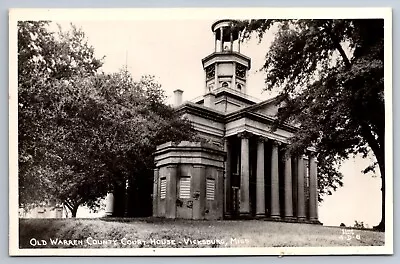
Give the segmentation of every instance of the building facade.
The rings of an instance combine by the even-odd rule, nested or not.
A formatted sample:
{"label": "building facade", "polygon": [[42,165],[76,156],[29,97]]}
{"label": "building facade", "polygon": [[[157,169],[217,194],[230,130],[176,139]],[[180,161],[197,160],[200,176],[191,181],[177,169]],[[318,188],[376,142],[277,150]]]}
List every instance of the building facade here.
{"label": "building facade", "polygon": [[18,212],[19,218],[66,218],[67,214],[62,204],[58,203],[54,201],[46,201],[41,204],[29,209],[28,208],[20,207]]}
{"label": "building facade", "polygon": [[318,223],[318,207],[317,162],[315,153],[311,147],[302,155],[297,157],[289,155],[286,150],[289,139],[296,131],[296,127],[286,123],[272,132],[271,128],[279,107],[274,98],[262,102],[246,94],[248,72],[251,66],[251,59],[240,52],[240,38],[241,32],[234,28],[231,20],[219,20],[211,26],[215,42],[215,51],[202,60],[205,75],[204,96],[182,104],[182,91],[177,89],[174,93],[176,110],[191,121],[198,134],[207,144],[186,143],[175,145],[171,143],[158,147],[155,156],[155,166],[153,196],[153,215],[159,217],[205,219],[264,218],[287,221]]}

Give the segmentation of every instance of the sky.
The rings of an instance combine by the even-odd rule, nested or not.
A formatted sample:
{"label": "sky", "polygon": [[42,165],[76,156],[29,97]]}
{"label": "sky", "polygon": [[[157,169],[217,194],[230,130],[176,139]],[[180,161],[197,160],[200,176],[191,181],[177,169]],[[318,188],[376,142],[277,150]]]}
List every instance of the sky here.
{"label": "sky", "polygon": [[[200,60],[214,51],[214,43],[211,25],[215,20],[188,20],[170,19],[168,20],[136,20],[80,21],[76,20],[66,21],[54,21],[67,30],[70,22],[79,27],[85,32],[89,43],[94,47],[97,57],[105,56],[102,71],[107,72],[115,72],[127,65],[128,69],[136,80],[147,74],[154,75],[165,91],[168,97],[167,101],[172,104],[173,91],[177,89],[183,90],[183,100],[189,100],[202,95],[204,91],[204,72]],[[370,174],[365,175],[360,172],[372,163],[371,157],[364,159],[357,156],[351,158],[343,163],[339,170],[344,174],[344,186],[330,196],[326,196],[319,207],[319,220],[325,225],[333,225],[337,226],[343,223],[347,226],[353,225],[355,220],[362,221],[370,227],[378,224],[380,220],[381,206],[380,177],[374,177]],[[251,58],[252,64],[248,77],[247,94],[265,100],[276,94],[277,91],[264,91],[264,74],[260,69],[263,64],[266,52],[274,36],[273,30],[265,35],[261,43],[255,38],[241,45],[241,53]],[[83,208],[78,211],[78,217],[86,216],[88,211]]]}

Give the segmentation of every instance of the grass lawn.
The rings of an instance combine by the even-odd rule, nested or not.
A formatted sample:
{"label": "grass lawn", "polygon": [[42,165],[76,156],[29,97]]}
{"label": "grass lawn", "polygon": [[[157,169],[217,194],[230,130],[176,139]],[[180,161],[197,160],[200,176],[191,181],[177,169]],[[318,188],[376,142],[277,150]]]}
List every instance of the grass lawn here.
{"label": "grass lawn", "polygon": [[171,220],[162,219],[105,219],[20,219],[19,226],[19,248],[96,248],[103,247],[112,248],[163,247],[208,247],[286,247],[311,246],[315,247],[330,246],[384,246],[385,233],[366,230],[357,230],[345,229],[348,234],[343,234],[343,230],[338,227],[328,227],[317,225],[261,221],[263,220],[218,221]]}

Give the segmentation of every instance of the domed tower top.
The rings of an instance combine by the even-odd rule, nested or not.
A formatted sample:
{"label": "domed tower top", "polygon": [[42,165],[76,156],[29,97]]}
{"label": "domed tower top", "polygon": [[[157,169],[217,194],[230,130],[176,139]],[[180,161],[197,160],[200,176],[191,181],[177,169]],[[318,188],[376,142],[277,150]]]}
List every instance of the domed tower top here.
{"label": "domed tower top", "polygon": [[[234,27],[234,20],[224,19],[216,21],[212,24],[211,29],[214,34],[215,40],[215,52],[240,52],[240,40],[239,42],[240,35],[240,31]],[[226,43],[231,45],[223,45]]]}

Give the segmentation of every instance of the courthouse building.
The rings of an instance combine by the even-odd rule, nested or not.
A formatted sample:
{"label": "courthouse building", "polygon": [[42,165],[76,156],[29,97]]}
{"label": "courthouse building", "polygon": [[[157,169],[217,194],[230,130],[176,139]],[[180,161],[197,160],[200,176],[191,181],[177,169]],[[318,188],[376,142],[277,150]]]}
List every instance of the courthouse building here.
{"label": "courthouse building", "polygon": [[205,76],[203,97],[182,103],[182,90],[174,91],[176,110],[192,122],[194,128],[205,142],[182,142],[178,144],[168,143],[158,146],[155,156],[153,199],[153,216],[172,218],[209,219],[260,218],[288,221],[318,223],[317,162],[314,150],[310,147],[302,156],[290,156],[285,149],[290,137],[296,132],[296,127],[290,124],[280,125],[276,131],[271,131],[278,109],[275,98],[260,101],[248,95],[247,77],[251,64],[251,59],[240,52],[240,32],[231,26],[232,20],[219,20],[211,26],[215,41],[215,50],[202,60]]}

